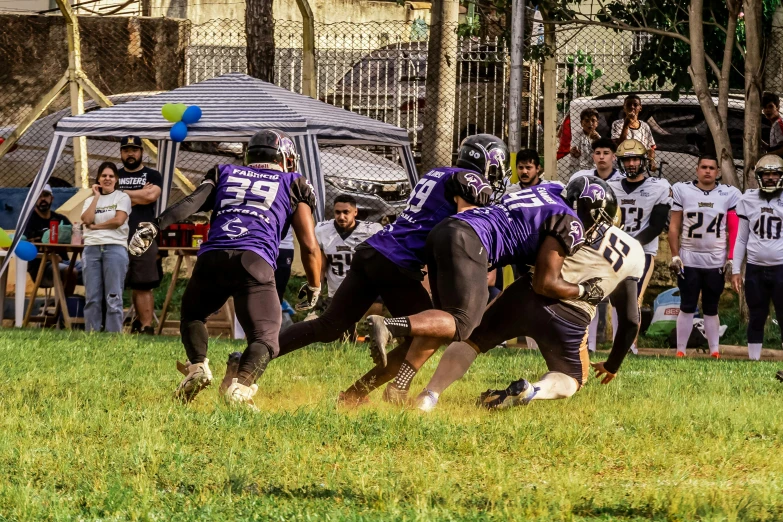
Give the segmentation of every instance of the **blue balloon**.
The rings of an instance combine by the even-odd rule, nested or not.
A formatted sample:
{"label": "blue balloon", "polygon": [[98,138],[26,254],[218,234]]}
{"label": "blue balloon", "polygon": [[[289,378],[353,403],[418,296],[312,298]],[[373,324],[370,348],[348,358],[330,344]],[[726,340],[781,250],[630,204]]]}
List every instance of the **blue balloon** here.
{"label": "blue balloon", "polygon": [[186,124],[181,121],[173,125],[170,131],[170,137],[172,141],[177,142],[183,142],[186,138],[188,133]]}
{"label": "blue balloon", "polygon": [[182,116],[181,121],[188,125],[194,124],[200,120],[202,116],[202,110],[197,106],[189,106],[185,111]]}
{"label": "blue balloon", "polygon": [[35,245],[27,241],[20,241],[17,246],[14,252],[18,258],[24,261],[31,261],[37,257],[38,251]]}

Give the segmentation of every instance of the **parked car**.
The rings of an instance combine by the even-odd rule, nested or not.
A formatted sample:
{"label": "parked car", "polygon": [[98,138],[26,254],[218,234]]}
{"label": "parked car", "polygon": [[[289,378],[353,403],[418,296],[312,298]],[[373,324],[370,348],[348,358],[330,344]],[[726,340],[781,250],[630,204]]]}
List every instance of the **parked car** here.
{"label": "parked car", "polygon": [[[351,194],[357,200],[360,219],[381,222],[384,218],[393,219],[404,209],[411,187],[405,170],[397,162],[367,150],[349,146],[323,147],[320,154],[325,184],[326,217],[332,216],[332,203],[338,194]],[[54,133],[54,125],[62,118],[70,115],[70,109],[64,109],[37,120],[19,141],[17,149],[0,159],[0,187],[22,187],[30,185],[43,162]],[[176,166],[194,184],[200,181],[208,169],[218,163],[242,161],[244,149],[243,143],[219,142],[182,142]],[[119,136],[113,137],[89,137],[87,141],[89,171],[91,175],[103,161],[119,161]],[[73,148],[69,140],[49,182],[54,187],[74,187]],[[154,92],[110,96],[114,104],[124,103],[155,94]],[[85,103],[85,111],[96,110],[98,106],[92,101]],[[183,196],[175,187],[170,201],[175,201]],[[8,136],[13,129],[0,129],[0,136]]]}
{"label": "parked car", "polygon": [[[386,45],[363,56],[336,84],[334,89],[321,99],[333,105],[408,129],[415,151],[420,144],[426,100],[427,42],[406,42]],[[485,132],[504,137],[506,125],[507,80],[505,70],[506,52],[496,44],[480,44],[468,39],[462,41],[457,60],[457,87],[455,101],[454,142],[456,146],[465,136]]]}
{"label": "parked car", "polygon": [[[642,110],[639,119],[649,125],[656,143],[656,161],[661,175],[672,183],[694,179],[697,161],[700,154],[715,154],[715,146],[696,95],[681,95],[677,102],[660,93],[638,93],[642,102]],[[623,102],[628,93],[614,93],[600,96],[578,98],[571,102],[569,112],[561,125],[560,140],[558,150],[558,178],[565,182],[577,168],[577,160],[570,155],[570,136],[580,128],[579,114],[586,108],[594,108],[599,114],[598,133],[603,137],[611,137],[611,123],[623,118]],[[728,128],[736,170],[741,174],[743,167],[744,98],[732,95],[729,100]],[[561,132],[564,128],[571,132]],[[770,133],[767,125],[766,134]]]}

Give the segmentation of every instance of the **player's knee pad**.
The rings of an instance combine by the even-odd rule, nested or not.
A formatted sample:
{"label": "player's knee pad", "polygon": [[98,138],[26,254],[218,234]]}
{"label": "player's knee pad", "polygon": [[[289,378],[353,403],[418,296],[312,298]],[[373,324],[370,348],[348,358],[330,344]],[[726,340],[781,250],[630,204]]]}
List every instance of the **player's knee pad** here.
{"label": "player's knee pad", "polygon": [[693,314],[696,312],[697,304],[693,303],[694,304],[681,302],[680,307],[680,311],[683,313],[689,314]]}
{"label": "player's knee pad", "polygon": [[478,324],[477,320],[471,318],[469,313],[459,310],[461,311],[451,311],[449,312],[455,320],[455,335],[452,341],[462,341],[468,339],[475,328]]}
{"label": "player's knee pad", "polygon": [[718,315],[718,310],[719,308],[717,300],[712,302],[702,299],[702,314],[705,316],[714,316]]}

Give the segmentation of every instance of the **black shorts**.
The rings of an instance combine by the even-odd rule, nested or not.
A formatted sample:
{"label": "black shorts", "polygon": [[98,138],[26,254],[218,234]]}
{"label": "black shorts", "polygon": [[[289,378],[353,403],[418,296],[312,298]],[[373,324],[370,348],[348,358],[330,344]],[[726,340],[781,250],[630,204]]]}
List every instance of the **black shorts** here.
{"label": "black shorts", "polygon": [[747,334],[749,343],[762,343],[764,338],[764,329],[770,310],[770,301],[773,304],[779,327],[783,334],[783,264],[772,266],[761,266],[748,263],[746,267],[745,280],[745,296],[749,311],[749,318]]}
{"label": "black shorts", "polygon": [[428,272],[434,307],[454,316],[457,332],[454,340],[462,340],[467,338],[480,321],[488,300],[489,293],[487,283],[488,254],[485,247],[472,227],[464,221],[453,218],[449,218],[436,225],[428,236],[426,246]]}
{"label": "black shorts", "polygon": [[718,306],[720,297],[724,289],[724,276],[722,268],[698,268],[685,266],[683,277],[678,277],[678,286],[681,298],[680,310],[685,313],[695,313],[700,293],[702,301],[702,314],[708,316],[714,316],[718,314]]}
{"label": "black shorts", "polygon": [[530,275],[525,275],[506,288],[487,308],[479,325],[467,341],[484,354],[504,341],[517,337],[524,336],[534,338],[546,362],[548,370],[563,373],[572,377],[582,386],[587,380],[589,368],[589,357],[587,349],[587,330],[590,320],[583,312],[574,310],[556,300],[549,299],[533,292]]}
{"label": "black shorts", "polygon": [[158,287],[162,278],[162,263],[158,256],[158,245],[156,241],[153,241],[150,247],[145,253],[140,256],[129,255],[129,264],[125,282],[125,286],[133,290],[148,291]]}

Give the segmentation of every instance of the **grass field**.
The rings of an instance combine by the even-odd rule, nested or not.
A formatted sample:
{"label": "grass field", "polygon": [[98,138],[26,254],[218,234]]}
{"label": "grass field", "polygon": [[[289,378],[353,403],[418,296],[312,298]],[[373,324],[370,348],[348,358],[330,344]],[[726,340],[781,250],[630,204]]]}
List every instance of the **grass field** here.
{"label": "grass field", "polygon": [[[173,360],[185,358],[178,339],[2,330],[0,344],[0,520],[459,520],[783,520],[783,385],[774,380],[775,364],[734,361],[629,358],[616,381],[605,387],[593,380],[571,400],[537,403],[510,411],[490,413],[472,407],[476,395],[487,388],[504,386],[511,379],[543,373],[543,360],[536,354],[501,350],[479,360],[471,372],[441,400],[441,408],[429,416],[388,407],[375,396],[373,405],[354,412],[335,408],[335,394],[370,366],[365,348],[345,345],[306,349],[272,363],[260,383],[258,414],[226,409],[217,399],[216,388],[207,389],[190,408],[175,404],[169,397],[179,379]],[[226,354],[240,346],[234,342],[216,341],[210,350],[216,378],[222,377]],[[432,360],[413,385],[417,392],[435,367]]]}

